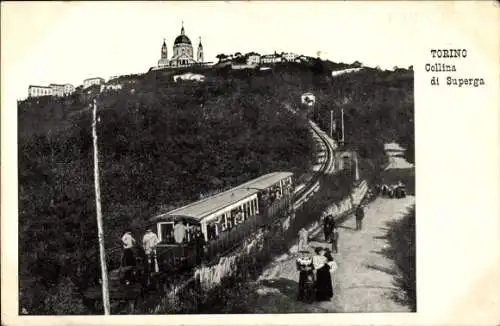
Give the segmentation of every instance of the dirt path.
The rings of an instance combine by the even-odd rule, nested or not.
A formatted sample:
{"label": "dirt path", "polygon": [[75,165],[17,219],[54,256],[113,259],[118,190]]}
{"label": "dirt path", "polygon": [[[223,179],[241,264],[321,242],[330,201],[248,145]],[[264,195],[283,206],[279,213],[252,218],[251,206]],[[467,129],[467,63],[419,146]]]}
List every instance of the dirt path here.
{"label": "dirt path", "polygon": [[[408,308],[396,302],[393,298],[400,290],[394,287],[393,261],[383,255],[381,251],[387,244],[385,237],[388,231],[386,223],[402,218],[405,214],[408,208],[414,204],[415,197],[411,196],[404,199],[396,199],[378,198],[368,205],[362,231],[354,231],[355,222],[352,217],[341,224],[339,244],[339,253],[334,256],[339,266],[334,277],[334,296],[330,302],[315,303],[311,305],[307,305],[296,302],[295,298],[297,289],[298,274],[295,265],[295,257],[291,255],[284,255],[278,259],[260,276],[258,293],[261,298],[257,302],[259,312],[390,312],[409,312]],[[320,231],[310,243],[312,247],[328,245],[323,241],[323,235]]]}
{"label": "dirt path", "polygon": [[[390,184],[402,179],[407,185],[408,196],[403,199],[392,199],[379,197],[369,204],[366,209],[363,228],[360,232],[355,230],[355,221],[353,216],[349,217],[344,223],[340,224],[339,245],[339,252],[334,257],[339,267],[334,276],[334,297],[328,302],[305,304],[296,301],[298,286],[298,274],[295,263],[295,254],[286,253],[276,259],[262,274],[257,283],[255,297],[249,298],[249,304],[252,308],[254,313],[319,312],[410,312],[410,308],[401,304],[399,299],[403,296],[402,290],[394,286],[395,276],[395,267],[392,259],[384,255],[384,250],[389,245],[385,235],[390,231],[387,224],[400,219],[405,216],[409,208],[415,205],[414,186],[414,166],[401,157],[402,149],[396,144],[387,144],[386,153],[389,157],[390,163],[383,175],[384,181]],[[322,231],[317,229],[310,243],[311,247],[326,246]]]}
{"label": "dirt path", "polygon": [[[386,223],[402,218],[405,214],[408,208],[414,205],[415,197],[410,196],[404,199],[396,199],[378,198],[367,207],[363,230],[359,231],[354,231],[355,223],[353,216],[340,225],[339,253],[334,255],[339,267],[334,276],[334,296],[330,302],[315,303],[311,305],[306,305],[296,301],[298,275],[295,264],[295,256],[286,254],[279,258],[264,271],[259,280],[259,289],[255,304],[256,312],[263,313],[308,312],[408,312],[410,309],[394,301],[394,296],[401,295],[400,290],[394,287],[393,261],[380,253],[387,245],[386,235],[388,230]],[[323,241],[323,232],[319,232],[310,243],[311,247],[328,245]]]}
{"label": "dirt path", "polygon": [[[343,225],[340,242],[339,252],[336,257],[339,267],[335,275],[334,288],[335,293],[331,303],[327,303],[336,311],[345,312],[406,312],[410,309],[395,302],[393,298],[400,290],[393,286],[394,274],[394,264],[392,260],[384,256],[381,252],[387,245],[386,234],[388,230],[386,224],[387,222],[402,218],[405,214],[408,207],[414,204],[414,197],[409,197],[400,200],[394,199],[379,198],[369,205],[366,214],[362,231],[354,231],[354,220],[349,220]],[[322,235],[317,236],[322,239]]]}

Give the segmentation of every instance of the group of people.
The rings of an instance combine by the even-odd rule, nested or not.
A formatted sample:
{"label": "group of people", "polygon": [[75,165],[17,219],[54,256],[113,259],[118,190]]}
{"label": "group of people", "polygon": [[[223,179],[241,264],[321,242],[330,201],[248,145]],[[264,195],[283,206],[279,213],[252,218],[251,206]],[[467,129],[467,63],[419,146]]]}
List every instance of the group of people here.
{"label": "group of people", "polygon": [[221,224],[222,228],[221,226],[222,231],[230,230],[231,229],[239,224],[243,223],[245,219],[242,208],[241,207],[236,210],[233,210],[230,215],[226,225],[223,223]]}
{"label": "group of people", "polygon": [[206,241],[204,234],[202,233],[200,225],[194,225],[187,227],[182,219],[175,222],[173,230],[173,234],[174,238],[176,244],[190,244],[195,246],[196,252],[196,264],[200,264],[203,260],[204,256]]}
{"label": "group of people", "polygon": [[[156,247],[160,242],[157,236],[151,229],[147,229],[143,237],[142,246],[148,262],[148,266],[153,269],[157,272],[159,271],[158,265],[156,257]],[[131,230],[127,230],[121,239],[123,247],[122,266],[136,266],[135,248],[136,250],[136,241],[132,235]]]}
{"label": "group of people", "polygon": [[[160,241],[156,234],[150,229],[147,230],[142,239],[142,247],[146,256],[149,269],[151,271],[159,272],[159,268],[157,258],[157,247]],[[121,239],[123,247],[123,254],[121,264],[124,267],[137,265],[136,252],[136,241],[132,235],[131,230],[127,230]],[[190,242],[195,247],[196,253],[196,264],[200,264],[204,258],[205,248],[206,242],[200,226],[194,226],[191,231]],[[176,244],[180,244],[187,243],[187,235],[188,229],[183,221],[179,221],[174,225],[173,234]]]}
{"label": "group of people", "polygon": [[317,247],[314,249],[315,253],[312,257],[308,250],[302,250],[298,259],[297,260],[297,268],[299,271],[299,283],[298,300],[309,303],[316,301],[329,301],[333,296],[333,288],[332,275],[338,267],[329,248]]}
{"label": "group of people", "polygon": [[270,206],[276,201],[281,199],[282,195],[280,189],[277,187],[275,188],[263,191],[261,198],[262,207],[266,207]]}
{"label": "group of people", "polygon": [[[311,255],[309,251],[308,240],[309,242],[309,232],[303,227],[299,232],[298,248],[299,256],[296,262],[299,273],[299,292],[298,299],[305,302],[322,301],[327,301],[331,299],[333,295],[332,275],[338,267],[331,253],[338,253],[338,249],[339,233],[338,226],[332,215],[326,215],[323,219],[323,229],[325,242],[330,243],[332,248],[316,247],[314,250],[315,254]],[[359,205],[355,210],[356,230],[361,230],[365,213],[364,205]]]}

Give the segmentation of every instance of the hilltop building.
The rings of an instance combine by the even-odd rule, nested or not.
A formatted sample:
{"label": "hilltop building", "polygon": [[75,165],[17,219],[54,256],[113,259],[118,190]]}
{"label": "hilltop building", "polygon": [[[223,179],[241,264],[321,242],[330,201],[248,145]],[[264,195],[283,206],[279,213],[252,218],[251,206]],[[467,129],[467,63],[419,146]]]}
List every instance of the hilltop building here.
{"label": "hilltop building", "polygon": [[71,94],[75,91],[75,87],[71,84],[68,83],[64,85],[64,94],[67,95]]}
{"label": "hilltop building", "polygon": [[295,61],[295,60],[298,56],[297,54],[293,53],[282,53],[282,57],[284,61],[291,62]]}
{"label": "hilltop building", "polygon": [[273,64],[282,62],[283,60],[281,56],[282,55],[274,54],[264,55],[260,57],[260,63],[267,64]]}
{"label": "hilltop building", "polygon": [[247,55],[247,64],[250,65],[259,65],[260,63],[260,58],[261,58],[260,54],[253,52],[252,52]]}
{"label": "hilltop building", "polygon": [[204,52],[200,36],[197,48],[196,60],[194,56],[193,46],[189,37],[185,34],[185,30],[182,24],[180,35],[175,38],[173,46],[173,53],[171,59],[168,58],[168,50],[165,38],[161,48],[161,56],[158,62],[158,66],[152,69],[174,68],[187,67],[204,63]]}
{"label": "hilltop building", "polygon": [[61,97],[64,96],[64,85],[60,84],[50,84],[49,87],[52,88],[52,95],[59,96]]}
{"label": "hilltop building", "polygon": [[28,96],[31,97],[49,96],[53,95],[53,91],[51,87],[47,86],[44,86],[30,85],[28,89]]}
{"label": "hilltop building", "polygon": [[28,97],[53,96],[57,96],[61,97],[72,94],[75,89],[73,85],[69,84],[51,84],[48,86],[42,86],[30,85],[28,88]]}
{"label": "hilltop building", "polygon": [[84,89],[89,87],[93,85],[100,85],[105,83],[105,81],[103,78],[99,77],[95,77],[93,78],[89,78],[84,80],[83,85],[83,87]]}

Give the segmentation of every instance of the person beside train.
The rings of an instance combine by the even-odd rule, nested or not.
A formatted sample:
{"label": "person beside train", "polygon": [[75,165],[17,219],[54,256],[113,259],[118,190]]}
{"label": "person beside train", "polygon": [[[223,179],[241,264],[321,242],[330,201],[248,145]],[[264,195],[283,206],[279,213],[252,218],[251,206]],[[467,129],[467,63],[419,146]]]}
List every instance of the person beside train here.
{"label": "person beside train", "polygon": [[160,242],[157,236],[151,229],[147,229],[142,241],[145,254],[147,258],[149,270],[153,270],[153,268],[155,272],[159,272],[156,253],[156,248],[157,246]]}
{"label": "person beside train", "polygon": [[184,224],[183,220],[178,220],[174,226],[174,239],[177,244],[179,244],[183,243],[186,236],[187,229],[185,225]]}
{"label": "person beside train", "polygon": [[206,240],[204,235],[201,230],[201,227],[197,226],[195,230],[193,235],[194,239],[196,254],[196,263],[197,265],[201,264],[204,258]]}
{"label": "person beside train", "polygon": [[122,260],[123,266],[135,266],[136,262],[134,252],[134,248],[136,241],[133,237],[132,234],[131,230],[127,230],[122,237],[121,240],[123,247],[123,256]]}

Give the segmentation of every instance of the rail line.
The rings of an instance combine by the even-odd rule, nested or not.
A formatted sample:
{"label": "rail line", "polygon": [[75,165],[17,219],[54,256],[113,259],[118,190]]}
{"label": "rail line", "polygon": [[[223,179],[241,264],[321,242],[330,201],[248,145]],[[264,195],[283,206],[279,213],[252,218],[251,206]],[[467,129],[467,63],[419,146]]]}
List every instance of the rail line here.
{"label": "rail line", "polygon": [[[326,152],[325,158],[321,164],[320,168],[314,174],[311,179],[308,180],[304,186],[299,189],[297,187],[292,197],[292,203],[294,210],[301,206],[320,189],[319,178],[326,173],[333,173],[335,169],[334,162],[334,152],[335,148],[333,142],[329,138],[313,121],[309,120],[311,130],[316,137],[315,138],[321,143],[320,147]],[[221,257],[233,253],[242,243],[237,243],[231,248],[221,253]]]}
{"label": "rail line", "polygon": [[333,173],[335,169],[334,162],[334,152],[335,148],[333,142],[329,138],[313,121],[309,120],[310,126],[316,140],[317,138],[321,143],[320,147],[325,151],[325,159],[322,163],[319,169],[314,174],[310,180],[302,187],[296,189],[293,199],[294,203],[293,205],[294,209],[296,209],[303,205],[311,196],[319,190],[319,180],[321,176],[326,173]]}

